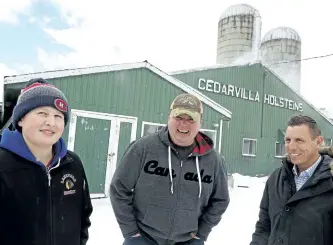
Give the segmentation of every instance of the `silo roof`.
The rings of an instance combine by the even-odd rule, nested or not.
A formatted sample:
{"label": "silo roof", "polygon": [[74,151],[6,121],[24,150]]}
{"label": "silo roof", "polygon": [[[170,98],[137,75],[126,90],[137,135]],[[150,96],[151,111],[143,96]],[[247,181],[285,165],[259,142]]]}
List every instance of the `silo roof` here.
{"label": "silo roof", "polygon": [[231,16],[242,15],[258,15],[259,17],[259,12],[253,7],[249,5],[245,4],[235,4],[237,5],[232,5],[225,10],[222,14],[220,18],[220,20]]}
{"label": "silo roof", "polygon": [[297,32],[293,29],[289,27],[278,27],[273,29],[272,29],[266,33],[262,41],[263,42],[264,42],[275,39],[292,39],[301,42],[301,38]]}

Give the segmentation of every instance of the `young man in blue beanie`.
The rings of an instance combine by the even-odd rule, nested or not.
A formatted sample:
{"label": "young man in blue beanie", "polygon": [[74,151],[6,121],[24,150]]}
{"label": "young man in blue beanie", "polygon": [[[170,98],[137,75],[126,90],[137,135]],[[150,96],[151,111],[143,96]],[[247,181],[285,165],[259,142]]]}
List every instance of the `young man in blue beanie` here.
{"label": "young man in blue beanie", "polygon": [[67,150],[62,135],[69,118],[69,109],[67,100],[64,94],[54,86],[48,83],[43,79],[36,79],[30,81],[22,91],[13,112],[13,124],[15,131],[6,129],[3,133],[0,145],[0,245],[83,245],[87,243],[92,208],[86,175],[80,158],[74,153]]}

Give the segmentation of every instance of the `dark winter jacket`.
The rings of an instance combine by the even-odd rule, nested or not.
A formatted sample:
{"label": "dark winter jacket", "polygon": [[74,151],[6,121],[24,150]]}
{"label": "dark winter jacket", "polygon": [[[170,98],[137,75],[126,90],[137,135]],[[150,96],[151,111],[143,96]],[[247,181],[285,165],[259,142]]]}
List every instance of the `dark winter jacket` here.
{"label": "dark winter jacket", "polygon": [[212,140],[200,132],[196,138],[198,145],[193,152],[185,161],[181,161],[169,140],[167,126],[158,133],[144,137],[131,144],[125,153],[113,177],[110,192],[111,202],[122,232],[125,238],[142,231],[147,234],[159,244],[173,244],[177,242],[190,240],[192,232],[201,238],[206,240],[213,227],[218,224],[229,203],[229,196],[227,182],[227,175],[223,159],[214,149]]}
{"label": "dark winter jacket", "polygon": [[322,160],[310,179],[296,193],[296,188],[292,171],[292,164],[284,159],[282,167],[276,170],[269,178],[266,184],[260,207],[259,219],[256,225],[255,231],[252,237],[251,245],[271,245],[275,244],[296,245],[333,245],[333,180],[331,167],[333,166],[333,160],[329,154],[333,155],[331,150],[323,149],[321,152]]}
{"label": "dark winter jacket", "polygon": [[88,228],[90,225],[89,217],[92,211],[92,207],[89,195],[88,185],[82,164],[78,156],[72,152],[68,151],[62,139],[54,146],[55,154],[49,171],[42,163],[36,160],[26,145],[21,134],[17,131],[13,132],[6,129],[2,136],[0,147],[0,245],[85,245],[88,238]]}

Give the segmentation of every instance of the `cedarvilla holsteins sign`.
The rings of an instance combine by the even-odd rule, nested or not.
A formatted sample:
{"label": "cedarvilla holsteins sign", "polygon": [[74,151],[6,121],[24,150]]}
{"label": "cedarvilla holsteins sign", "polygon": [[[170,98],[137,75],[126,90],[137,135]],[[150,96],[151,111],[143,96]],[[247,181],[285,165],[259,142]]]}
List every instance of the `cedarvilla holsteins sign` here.
{"label": "cedarvilla holsteins sign", "polygon": [[[240,98],[246,100],[257,102],[260,102],[260,96],[258,91],[253,91],[238,87],[228,84],[222,84],[216,81],[200,78],[198,81],[198,89],[225,95]],[[264,103],[274,106],[296,111],[303,111],[302,104],[289,99],[268,94],[264,94]]]}

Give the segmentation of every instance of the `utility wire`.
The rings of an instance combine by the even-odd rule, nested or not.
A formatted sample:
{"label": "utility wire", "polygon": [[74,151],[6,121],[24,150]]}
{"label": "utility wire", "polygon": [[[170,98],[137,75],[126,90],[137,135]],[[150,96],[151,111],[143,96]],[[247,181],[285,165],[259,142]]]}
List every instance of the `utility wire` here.
{"label": "utility wire", "polygon": [[283,61],[270,64],[269,66],[283,63],[288,63],[299,62],[309,60],[316,59],[325,58],[331,56],[333,56],[333,53],[329,54],[320,56],[316,56],[302,59],[287,61]]}

